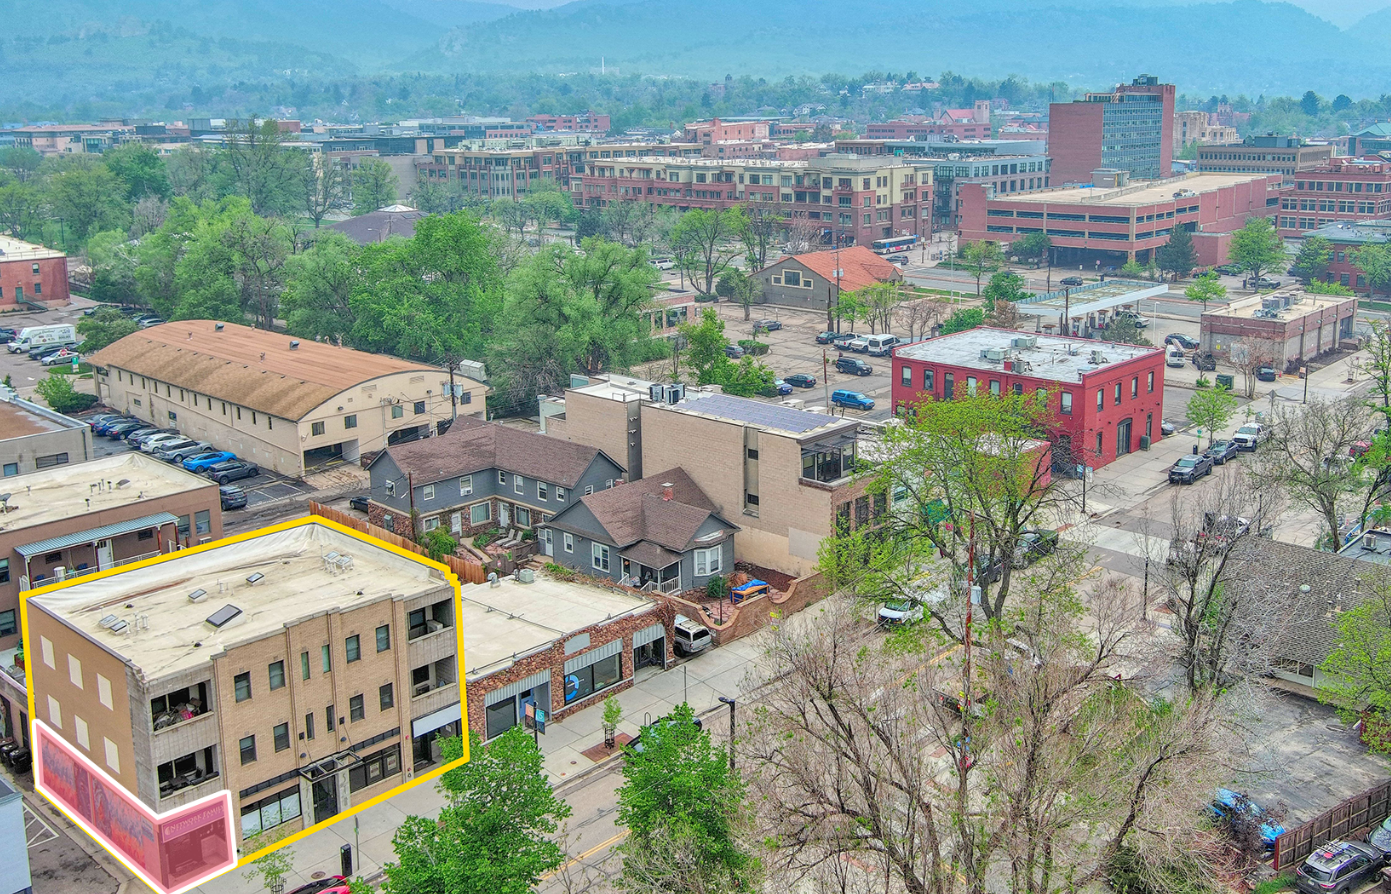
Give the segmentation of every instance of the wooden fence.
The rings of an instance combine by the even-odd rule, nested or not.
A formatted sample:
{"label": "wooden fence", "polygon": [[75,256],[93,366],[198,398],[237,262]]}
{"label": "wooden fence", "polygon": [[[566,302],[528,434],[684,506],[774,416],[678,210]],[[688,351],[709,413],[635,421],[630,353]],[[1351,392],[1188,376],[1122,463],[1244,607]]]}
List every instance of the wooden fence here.
{"label": "wooden fence", "polygon": [[[425,549],[412,541],[336,509],[311,501],[310,506],[311,514],[319,516],[404,549],[423,555],[428,555]],[[482,564],[472,559],[449,555],[440,560],[457,575],[462,583],[481,584],[486,583],[488,571]]]}
{"label": "wooden fence", "polygon": [[1386,781],[1347,800],[1312,820],[1279,836],[1275,845],[1273,866],[1277,871],[1297,865],[1319,846],[1379,823],[1391,813],[1391,781]]}

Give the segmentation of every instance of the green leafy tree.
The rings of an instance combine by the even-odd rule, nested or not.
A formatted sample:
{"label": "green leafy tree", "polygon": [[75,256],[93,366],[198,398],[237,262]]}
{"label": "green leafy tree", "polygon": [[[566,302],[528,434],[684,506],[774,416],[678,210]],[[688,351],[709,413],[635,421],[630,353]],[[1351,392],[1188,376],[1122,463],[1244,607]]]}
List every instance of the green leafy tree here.
{"label": "green leafy tree", "polygon": [[1310,117],[1315,117],[1319,115],[1322,100],[1314,91],[1308,90],[1301,98],[1299,102],[1299,107],[1304,114]]}
{"label": "green leafy tree", "polygon": [[352,173],[352,198],[354,215],[360,215],[372,212],[395,203],[397,199],[398,178],[387,163],[379,159],[370,158],[363,161]]}
{"label": "green leafy tree", "polygon": [[[249,883],[260,883],[266,891],[275,894],[284,890],[285,883],[293,869],[294,851],[292,847],[283,847],[272,851],[254,860],[242,870],[242,876]],[[256,837],[243,844],[252,853],[270,842],[259,842]]]}
{"label": "green leafy tree", "polygon": [[1155,259],[1160,270],[1175,280],[1188,275],[1196,265],[1196,255],[1191,235],[1184,226],[1175,226],[1168,241],[1157,250]]}
{"label": "green leafy tree", "polygon": [[458,541],[443,529],[438,528],[424,532],[418,539],[419,544],[424,547],[429,557],[437,561],[441,560],[444,556],[453,555],[458,546]]}
{"label": "green leafy tree", "polygon": [[530,218],[529,212],[524,205],[510,198],[502,198],[493,201],[489,207],[488,212],[489,216],[508,231],[515,230],[519,236],[523,233]]}
{"label": "green leafy tree", "polygon": [[1208,447],[1213,444],[1216,430],[1226,425],[1237,409],[1238,399],[1229,389],[1222,387],[1198,389],[1189,400],[1187,407],[1187,418],[1208,433]]}
{"label": "green leafy tree", "polygon": [[36,390],[49,406],[57,412],[66,414],[80,411],[89,408],[97,402],[97,396],[76,391],[71,381],[73,377],[53,372],[37,383]]}
{"label": "green leafy tree", "polygon": [[149,145],[133,142],[119,146],[102,155],[103,164],[124,184],[126,201],[132,204],[144,197],[167,199],[172,195],[172,189],[167,173],[165,161]]}
{"label": "green leafy tree", "polygon": [[1326,282],[1312,279],[1305,287],[1305,291],[1311,294],[1321,294],[1347,297],[1355,294],[1351,288],[1336,282]]}
{"label": "green leafy tree", "polygon": [[[556,796],[546,778],[541,755],[532,738],[518,725],[483,745],[477,733],[469,733],[469,762],[442,775],[438,789],[447,802],[437,817],[407,816],[392,838],[397,861],[385,864],[383,894],[530,894],[545,874],[558,868],[565,854],[552,838],[571,809]],[[442,758],[447,763],[463,755],[462,741],[456,737],[441,742]]]}
{"label": "green leafy tree", "polygon": [[696,385],[719,384],[725,377],[724,368],[730,363],[724,349],[730,344],[724,333],[725,324],[712,308],[704,308],[697,322],[683,323],[679,328],[680,333],[687,343],[685,362],[687,366],[696,376]]}
{"label": "green leafy tree", "polygon": [[225,137],[225,148],[212,156],[213,167],[211,178],[218,181],[218,195],[236,195],[247,199],[253,212],[259,216],[284,212],[300,206],[298,191],[300,179],[295,156],[283,146],[284,137],[275,120],[253,119],[229,122]]}
{"label": "green leafy tree", "polygon": [[976,284],[976,297],[981,298],[981,284],[985,274],[998,270],[1004,261],[1004,252],[996,242],[980,241],[966,243],[959,251],[961,265],[974,276]]}
{"label": "green leafy tree", "polygon": [[355,327],[356,316],[353,298],[362,285],[356,262],[360,252],[357,246],[341,234],[331,230],[319,232],[307,249],[288,258],[285,267],[285,289],[281,298],[281,314],[286,321],[288,331],[299,336],[340,342],[349,338]]}
{"label": "green leafy tree", "polygon": [[1333,254],[1332,243],[1325,237],[1315,235],[1306,237],[1297,253],[1293,266],[1298,277],[1307,283],[1326,277]]}
{"label": "green leafy tree", "polygon": [[539,233],[542,228],[548,224],[566,225],[574,218],[574,208],[572,200],[568,193],[563,193],[553,180],[539,180],[531,184],[521,202],[530,220],[534,222]]}
{"label": "green leafy tree", "polygon": [[82,351],[85,355],[89,355],[138,330],[137,323],[113,309],[103,308],[91,316],[84,316],[77,324],[77,332],[83,336]]}
{"label": "green leafy tree", "polygon": [[125,185],[107,168],[99,165],[85,168],[77,168],[54,175],[48,183],[48,199],[53,215],[64,222],[69,237],[74,244],[84,244],[89,235],[101,230],[115,229],[124,230],[129,226],[130,211],[125,199]]}
{"label": "green leafy tree", "polygon": [[742,207],[742,219],[738,235],[746,251],[750,273],[755,273],[767,266],[771,252],[776,243],[779,232],[784,228],[788,216],[776,205],[768,203],[757,203],[747,202]]}
{"label": "green leafy tree", "polygon": [[[137,262],[136,247],[122,231],[103,231],[93,235],[88,242],[87,254],[91,272],[91,284],[89,297],[99,301],[129,303],[135,299],[137,291],[135,272]],[[97,350],[87,346],[87,352]]]}
{"label": "green leafy tree", "polygon": [[1378,291],[1391,293],[1391,246],[1380,244],[1368,244],[1349,253],[1350,258],[1355,266],[1363,272],[1366,277],[1370,294],[1374,296]]}
{"label": "green leafy tree", "polygon": [[738,208],[724,210],[694,209],[685,213],[674,226],[669,237],[678,260],[701,295],[713,295],[718,278],[742,250],[738,239],[746,224],[743,212]]}
{"label": "green leafy tree", "polygon": [[722,273],[718,281],[715,292],[719,296],[742,306],[744,320],[750,320],[752,306],[761,295],[760,284],[758,280],[738,269],[732,268]]}
{"label": "green leafy tree", "polygon": [[983,325],[985,314],[983,308],[962,308],[953,313],[940,325],[939,334],[945,335],[963,331]]}
{"label": "green leafy tree", "polygon": [[1196,279],[1186,288],[1184,294],[1191,301],[1196,301],[1202,303],[1202,312],[1205,313],[1208,302],[1224,300],[1228,294],[1217,273],[1209,271]]}
{"label": "green leafy tree", "polygon": [[1119,317],[1112,316],[1104,331],[1105,337],[1108,341],[1143,346],[1150,346],[1151,342],[1145,337],[1143,333],[1135,324],[1133,318],[1123,316]]}
{"label": "green leafy tree", "polygon": [[757,361],[747,354],[736,363],[728,360],[720,368],[722,377],[719,383],[728,394],[745,397],[754,397],[767,392],[774,384],[776,377],[772,369],[765,364]]}
{"label": "green leafy tree", "polygon": [[0,179],[0,229],[7,230],[14,238],[23,240],[35,237],[42,225],[45,194],[41,185],[35,181],[14,180],[7,183]]}
{"label": "green leafy tree", "polygon": [[1286,259],[1283,244],[1269,219],[1262,217],[1252,217],[1232,237],[1228,253],[1231,261],[1248,274],[1251,281],[1256,282],[1266,273],[1278,267]]}
{"label": "green leafy tree", "polygon": [[1145,266],[1133,259],[1130,259],[1121,267],[1120,272],[1123,276],[1132,279],[1138,279],[1144,277],[1147,271]]}
{"label": "green leafy tree", "polygon": [[0,168],[8,172],[17,180],[22,182],[31,179],[39,169],[43,158],[40,153],[30,147],[10,146],[0,149]]}
{"label": "green leafy tree", "polygon": [[1045,233],[1033,233],[1011,243],[1010,249],[1015,256],[1021,260],[1032,261],[1038,261],[1045,257],[1051,247],[1051,240]]}
{"label": "green leafy tree", "polygon": [[1025,280],[1020,275],[1007,271],[994,274],[983,291],[983,297],[988,304],[1001,301],[1008,302],[1018,302],[1031,296],[1025,287]]}
{"label": "green leafy tree", "polygon": [[682,704],[665,720],[644,730],[641,751],[628,748],[623,767],[624,783],[618,792],[619,820],[632,834],[619,848],[623,856],[625,883],[632,891],[663,891],[694,894],[756,890],[762,874],[761,860],[748,843],[753,837],[752,817],[743,780],[730,764],[727,752],[713,743],[708,732],[694,726],[691,706]]}

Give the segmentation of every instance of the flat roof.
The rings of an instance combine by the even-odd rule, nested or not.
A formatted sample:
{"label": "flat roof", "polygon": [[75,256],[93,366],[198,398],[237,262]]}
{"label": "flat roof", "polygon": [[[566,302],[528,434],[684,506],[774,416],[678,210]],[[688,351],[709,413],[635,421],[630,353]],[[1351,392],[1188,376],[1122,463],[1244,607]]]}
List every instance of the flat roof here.
{"label": "flat roof", "polygon": [[1020,312],[1028,315],[1058,318],[1065,312],[1073,318],[1085,318],[1088,314],[1130,304],[1136,304],[1143,299],[1151,298],[1168,292],[1168,285],[1120,280],[1111,280],[1103,282],[1093,283],[1066,290],[1061,290],[1033,295],[1016,303]]}
{"label": "flat roof", "polygon": [[0,440],[50,432],[83,428],[85,424],[19,398],[8,399],[0,392]]}
{"label": "flat roof", "polygon": [[1344,221],[1334,222],[1302,235],[1306,239],[1311,236],[1321,236],[1333,242],[1352,244],[1378,244],[1387,242],[1391,237],[1391,220],[1363,220],[1354,222]]}
{"label": "flat roof", "polygon": [[26,260],[38,260],[52,258],[60,258],[66,256],[63,252],[43,246],[22,241],[6,235],[0,235],[0,262]]}
{"label": "flat roof", "polygon": [[1013,202],[1103,205],[1122,207],[1149,205],[1175,200],[1174,193],[1185,189],[1199,194],[1258,180],[1265,180],[1274,175],[1259,173],[1193,173],[1185,176],[1156,181],[1146,181],[1125,187],[1111,189],[1081,186],[1055,189],[1017,195],[1002,196],[997,199]]}
{"label": "flat roof", "polygon": [[58,520],[71,519],[75,528],[85,528],[80,517],[86,514],[217,485],[207,479],[138,452],[130,452],[84,462],[62,465],[22,475],[0,479],[0,493],[9,493],[8,511],[0,516],[0,533],[7,533]]}
{"label": "flat roof", "polygon": [[1345,296],[1312,294],[1296,286],[1281,289],[1233,302],[1225,306],[1215,307],[1203,314],[1203,318],[1255,319],[1264,316],[1265,304],[1273,299],[1281,304],[1274,319],[1289,320],[1351,302],[1356,304],[1356,296]]}
{"label": "flat roof", "polygon": [[799,437],[816,432],[831,432],[848,428],[858,428],[859,422],[814,412],[725,394],[708,394],[695,399],[688,398],[673,405],[653,404],[663,410],[748,425],[767,431]]}
{"label": "flat roof", "polygon": [[470,678],[493,673],[510,665],[520,658],[580,629],[628,614],[639,614],[656,611],[658,605],[650,599],[632,593],[591,584],[562,581],[538,572],[533,583],[520,583],[512,577],[502,578],[497,587],[471,586],[463,590],[461,622],[466,642],[465,675]]}
{"label": "flat roof", "polygon": [[1019,359],[1026,363],[1021,375],[1062,383],[1077,383],[1086,374],[1095,372],[1110,364],[1121,363],[1151,354],[1161,354],[1163,349],[1095,340],[1023,333],[1015,330],[979,327],[930,339],[896,349],[893,356],[984,371],[1005,372],[1003,362],[982,356],[984,351],[1004,350],[1010,359]]}
{"label": "flat roof", "polygon": [[[210,549],[174,554],[149,566],[132,568],[101,579],[77,583],[30,599],[113,653],[128,660],[148,681],[195,668],[232,647],[265,637],[299,621],[333,610],[347,610],[392,597],[409,599],[447,585],[441,571],[318,522],[309,522],[235,542],[218,541]],[[329,551],[352,557],[351,568],[330,573],[323,558]],[[241,610],[232,621],[217,629],[207,619],[229,605]],[[129,625],[123,633],[113,633],[101,625],[102,619],[113,615]],[[201,588],[207,593],[195,602],[188,596]],[[258,574],[263,575],[255,584],[247,580]]]}

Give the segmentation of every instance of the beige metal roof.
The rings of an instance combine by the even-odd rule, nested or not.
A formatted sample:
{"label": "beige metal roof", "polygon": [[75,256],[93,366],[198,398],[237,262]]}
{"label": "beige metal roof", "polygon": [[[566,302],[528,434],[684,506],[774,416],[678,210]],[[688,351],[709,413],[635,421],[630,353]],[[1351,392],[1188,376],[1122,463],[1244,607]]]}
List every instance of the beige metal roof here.
{"label": "beige metal roof", "polygon": [[219,324],[207,319],[166,323],[125,337],[91,356],[93,365],[118,368],[282,418],[297,420],[341,392],[382,376],[409,371],[445,373],[433,366],[302,339],[292,351],[292,336],[229,323]]}

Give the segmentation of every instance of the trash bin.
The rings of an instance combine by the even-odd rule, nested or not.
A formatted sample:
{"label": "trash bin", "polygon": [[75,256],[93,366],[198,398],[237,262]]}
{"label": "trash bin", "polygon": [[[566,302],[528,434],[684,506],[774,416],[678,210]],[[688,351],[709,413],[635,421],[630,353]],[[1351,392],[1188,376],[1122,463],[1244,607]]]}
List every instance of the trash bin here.
{"label": "trash bin", "polygon": [[1231,391],[1234,387],[1235,379],[1233,375],[1220,374],[1215,377],[1216,386],[1220,388],[1225,388]]}

